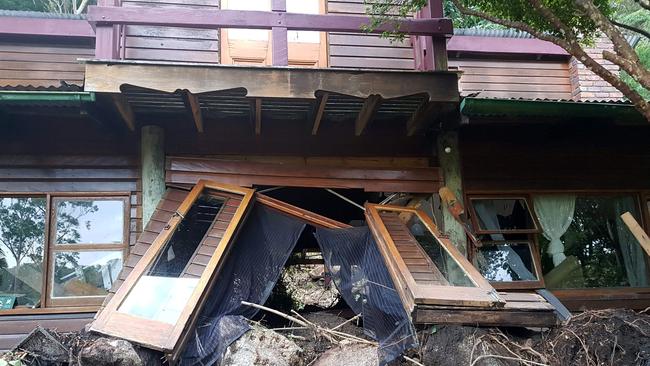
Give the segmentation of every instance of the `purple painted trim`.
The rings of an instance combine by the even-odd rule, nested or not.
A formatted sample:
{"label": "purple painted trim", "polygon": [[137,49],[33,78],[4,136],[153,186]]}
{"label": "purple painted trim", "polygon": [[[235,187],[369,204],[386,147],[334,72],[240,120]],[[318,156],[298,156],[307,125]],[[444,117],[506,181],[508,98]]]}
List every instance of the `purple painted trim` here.
{"label": "purple painted trim", "polygon": [[530,54],[555,55],[568,56],[569,54],[562,48],[550,42],[532,38],[514,38],[492,37],[470,36],[453,36],[447,44],[448,52],[488,53]]}
{"label": "purple painted trim", "polygon": [[271,32],[272,34],[272,66],[288,66],[288,47],[287,28],[283,27],[273,27]]}
{"label": "purple painted trim", "polygon": [[[161,9],[151,8],[130,8],[90,6],[87,17],[89,22],[99,24],[114,24],[182,27],[210,29],[227,28],[253,28],[270,29],[274,27],[285,27],[289,30],[323,31],[330,32],[363,32],[362,26],[369,24],[369,17],[363,16],[350,16],[326,14],[303,14],[279,12],[228,10]],[[452,24],[450,19],[443,18],[421,19],[403,20],[400,30],[406,34],[419,35],[440,36],[452,33]],[[392,29],[389,24],[373,30],[373,34]]]}
{"label": "purple painted trim", "polygon": [[19,17],[0,17],[0,34],[5,35],[24,35],[47,36],[95,38],[95,33],[91,26],[86,20],[78,19],[58,19]]}

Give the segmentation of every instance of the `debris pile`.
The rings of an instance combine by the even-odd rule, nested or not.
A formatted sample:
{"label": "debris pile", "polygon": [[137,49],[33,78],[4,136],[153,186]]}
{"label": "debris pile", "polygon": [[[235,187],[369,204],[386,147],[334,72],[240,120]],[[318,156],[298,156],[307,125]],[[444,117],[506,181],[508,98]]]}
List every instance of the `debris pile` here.
{"label": "debris pile", "polygon": [[340,296],[335,287],[326,273],[325,266],[321,264],[319,265],[294,265],[286,267],[283,272],[281,278],[282,283],[287,293],[291,298],[295,309],[300,310],[312,306],[326,309],[331,308],[338,304]]}

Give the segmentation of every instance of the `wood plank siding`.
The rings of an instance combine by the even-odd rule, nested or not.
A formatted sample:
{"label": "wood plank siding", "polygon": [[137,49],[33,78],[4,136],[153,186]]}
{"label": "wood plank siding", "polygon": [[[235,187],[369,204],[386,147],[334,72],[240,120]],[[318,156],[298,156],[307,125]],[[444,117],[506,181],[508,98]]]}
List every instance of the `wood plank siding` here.
{"label": "wood plank siding", "polygon": [[[219,30],[153,26],[125,26],[124,48],[120,51],[124,58],[138,60],[157,60],[186,62],[219,63]],[[122,0],[122,7],[149,7],[167,9],[177,8],[190,9],[219,9],[220,0]]]}
{"label": "wood plank siding", "polygon": [[[382,38],[378,35],[359,33],[328,33],[329,47],[329,66],[333,68],[392,69],[414,70],[414,52],[408,38],[401,42],[391,43],[390,39]],[[347,15],[366,15],[364,0],[327,0],[327,10],[328,14]]]}
{"label": "wood plank siding", "polygon": [[464,189],[468,192],[523,190],[527,192],[541,190],[623,190],[627,189],[646,190],[650,181],[650,153],[647,148],[648,130],[642,127],[600,126],[596,124],[576,125],[560,124],[554,127],[532,126],[474,127],[461,131],[461,147]]}
{"label": "wood plank siding", "polygon": [[495,56],[486,59],[470,58],[449,58],[449,66],[457,68],[462,72],[459,87],[461,94],[465,96],[474,93],[480,93],[479,97],[516,98],[571,99],[571,86],[568,60],[541,61],[522,59],[500,59]]}
{"label": "wood plank siding", "polygon": [[331,161],[315,159],[311,161],[296,159],[292,162],[273,161],[269,159],[224,159],[168,157],[167,162],[166,180],[168,184],[194,184],[200,179],[213,180],[224,183],[248,187],[255,185],[344,188],[358,188],[373,192],[393,191],[431,193],[437,191],[441,184],[441,177],[438,167],[420,167],[416,168],[404,166],[380,167],[363,166],[363,158],[356,162],[360,165],[343,167],[330,164],[336,161],[343,161],[343,159],[332,159]]}
{"label": "wood plank siding", "polygon": [[94,313],[72,313],[68,314],[48,314],[2,316],[0,319],[1,324],[0,329],[0,353],[8,351],[21,341],[35,328],[39,325],[45,328],[53,329],[59,332],[73,332],[82,330],[86,325],[92,321]]}
{"label": "wood plank siding", "polygon": [[94,54],[94,46],[86,42],[68,42],[54,41],[48,42],[42,39],[36,41],[0,40],[0,87],[32,86],[37,87],[60,87],[62,83],[82,86],[84,79],[84,66],[76,61],[80,58],[92,58]]}

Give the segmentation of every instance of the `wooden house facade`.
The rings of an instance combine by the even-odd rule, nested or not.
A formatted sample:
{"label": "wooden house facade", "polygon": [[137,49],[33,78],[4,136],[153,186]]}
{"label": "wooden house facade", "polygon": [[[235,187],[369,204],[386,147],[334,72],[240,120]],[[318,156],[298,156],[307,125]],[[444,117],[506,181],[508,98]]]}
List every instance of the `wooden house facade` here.
{"label": "wooden house facade", "polygon": [[[323,190],[327,188],[359,205],[378,202],[395,195],[427,200],[438,227],[497,289],[520,290],[549,289],[572,310],[624,306],[642,310],[650,305],[650,261],[619,221],[620,213],[630,211],[644,228],[650,228],[650,159],[643,143],[650,129],[620,97],[586,73],[561,49],[548,43],[516,34],[455,30],[443,15],[439,0],[403,24],[406,39],[396,43],[359,28],[368,21],[362,0],[254,1],[244,9],[233,0],[101,0],[82,17],[20,12],[0,12],[0,281],[0,342],[0,350],[7,350],[38,324],[63,330],[77,330],[90,322],[102,303],[113,294],[177,210],[190,188],[201,179],[272,192],[289,203],[346,223],[365,219],[362,211],[352,205],[348,212],[328,202],[339,199]],[[484,246],[469,244],[462,228],[440,204],[437,191],[445,185],[462,199]],[[533,277],[523,278],[490,269],[503,247],[524,248],[524,264]],[[558,225],[547,217],[564,217]]]}

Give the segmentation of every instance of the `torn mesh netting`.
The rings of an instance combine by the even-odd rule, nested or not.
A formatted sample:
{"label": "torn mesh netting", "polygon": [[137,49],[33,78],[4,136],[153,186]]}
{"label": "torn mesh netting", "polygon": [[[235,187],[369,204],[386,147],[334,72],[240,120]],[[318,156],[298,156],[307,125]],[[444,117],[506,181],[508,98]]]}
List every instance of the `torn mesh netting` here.
{"label": "torn mesh netting", "polygon": [[387,364],[400,356],[406,350],[418,346],[415,330],[396,290],[382,256],[367,226],[346,229],[316,229],[316,236],[322,251],[326,266],[337,288],[348,305],[357,314],[362,314],[364,330],[366,334],[379,342],[379,355],[380,365]]}

